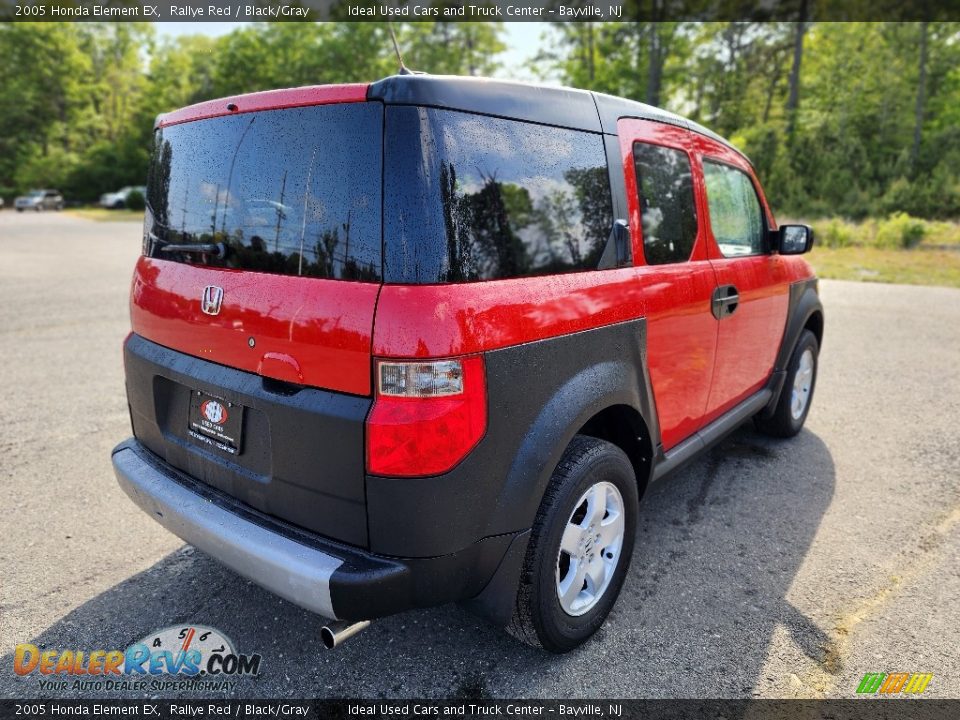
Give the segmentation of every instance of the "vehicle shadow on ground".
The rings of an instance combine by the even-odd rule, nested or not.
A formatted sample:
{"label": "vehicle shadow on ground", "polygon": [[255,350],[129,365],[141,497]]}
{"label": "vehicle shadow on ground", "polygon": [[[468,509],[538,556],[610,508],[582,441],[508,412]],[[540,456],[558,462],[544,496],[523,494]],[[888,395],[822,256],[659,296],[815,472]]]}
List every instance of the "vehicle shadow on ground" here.
{"label": "vehicle shadow on ground", "polygon": [[[749,697],[763,670],[772,633],[783,627],[801,652],[825,666],[830,646],[824,632],[792,606],[786,596],[831,501],[835,484],[834,461],[822,440],[808,430],[789,442],[770,440],[744,427],[702,457],[650,489],[642,504],[635,555],[623,592],[605,627],[584,648],[564,656],[553,656],[526,647],[455,606],[408,613],[379,621],[336,651],[324,651],[319,639],[321,619],[260,589],[188,546],[78,607],[31,641],[42,648],[123,649],[156,628],[189,623],[216,627],[233,640],[239,652],[263,654],[260,676],[237,680],[235,695],[267,697]],[[20,678],[12,673],[12,650],[0,659],[0,695],[11,697],[125,696],[117,693],[41,692],[36,674]]]}

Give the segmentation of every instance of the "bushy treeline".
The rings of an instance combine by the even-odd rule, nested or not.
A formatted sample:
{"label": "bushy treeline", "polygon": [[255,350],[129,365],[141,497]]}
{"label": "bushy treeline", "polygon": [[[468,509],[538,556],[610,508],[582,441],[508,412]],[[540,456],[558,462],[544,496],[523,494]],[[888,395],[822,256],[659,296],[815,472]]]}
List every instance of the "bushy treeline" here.
{"label": "bushy treeline", "polygon": [[[661,22],[616,22],[555,25],[544,38],[532,72],[574,85],[639,99],[688,115],[733,140],[751,157],[778,213],[792,217],[843,216],[858,218],[905,213],[922,218],[960,218],[960,23]],[[0,196],[34,186],[56,186],[71,200],[94,200],[101,192],[143,182],[153,120],[158,113],[214,97],[269,88],[376,79],[396,71],[397,65],[386,26],[372,23],[275,23],[242,27],[216,39],[197,35],[161,40],[149,24],[8,24],[0,25],[0,52],[8,69],[0,86]],[[395,25],[408,65],[435,73],[510,75],[511,68],[501,67],[505,31],[500,23],[399,23]]]}
{"label": "bushy treeline", "polygon": [[[8,196],[31,187],[57,187],[69,201],[93,201],[103,192],[144,182],[155,115],[195,102],[250,91],[315,84],[367,81],[395,73],[398,65],[386,26],[368,23],[283,23],[243,26],[222,37],[190,36],[160,39],[150,23],[4,23],[0,25],[0,57],[4,58],[4,76],[0,86],[0,196]],[[408,65],[440,73],[489,74],[498,69],[497,57],[504,49],[500,24],[411,23],[395,26]]]}
{"label": "bushy treeline", "polygon": [[960,218],[960,23],[871,23],[750,22],[666,23],[605,23],[557,25],[539,60],[571,84],[647,101],[687,115],[730,138],[751,157],[775,208],[783,215],[868,217],[904,212],[924,218]]}
{"label": "bushy treeline", "polygon": [[882,219],[870,218],[857,222],[834,217],[817,224],[817,245],[830,248],[869,247],[885,249],[911,249],[923,244],[924,248],[960,250],[960,226],[956,222],[928,220],[913,217],[906,213],[899,212]]}

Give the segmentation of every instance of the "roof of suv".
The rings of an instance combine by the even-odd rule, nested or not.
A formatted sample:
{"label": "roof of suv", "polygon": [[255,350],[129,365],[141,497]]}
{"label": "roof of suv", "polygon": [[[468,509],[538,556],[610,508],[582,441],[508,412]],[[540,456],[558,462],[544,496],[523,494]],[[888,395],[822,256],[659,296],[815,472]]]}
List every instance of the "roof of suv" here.
{"label": "roof of suv", "polygon": [[617,134],[617,119],[625,117],[644,119],[676,125],[708,137],[729,147],[749,161],[741,150],[721,136],[691,120],[654,106],[606,94],[563,87],[534,84],[488,78],[413,74],[391,76],[369,85],[367,99],[378,99],[388,104],[414,104],[460,110],[588,131]]}
{"label": "roof of suv", "polygon": [[729,147],[749,161],[745,154],[724,138],[693,121],[654,106],[606,94],[569,88],[487,78],[417,74],[392,75],[371,84],[324,85],[257,92],[203,102],[157,116],[156,126],[161,127],[241,112],[297,107],[329,103],[361,101],[365,98],[390,104],[419,105],[458,110],[586,131],[616,135],[617,120],[624,117],[644,119],[675,125],[708,137]]}

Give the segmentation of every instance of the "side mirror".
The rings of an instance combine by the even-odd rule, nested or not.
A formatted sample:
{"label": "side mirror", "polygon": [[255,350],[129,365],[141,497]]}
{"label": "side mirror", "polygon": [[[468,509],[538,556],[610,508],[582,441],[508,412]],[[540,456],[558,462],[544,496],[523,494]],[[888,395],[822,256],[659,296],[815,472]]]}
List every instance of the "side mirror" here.
{"label": "side mirror", "polygon": [[784,255],[796,255],[809,252],[814,242],[814,230],[807,225],[781,225],[774,235],[774,250]]}

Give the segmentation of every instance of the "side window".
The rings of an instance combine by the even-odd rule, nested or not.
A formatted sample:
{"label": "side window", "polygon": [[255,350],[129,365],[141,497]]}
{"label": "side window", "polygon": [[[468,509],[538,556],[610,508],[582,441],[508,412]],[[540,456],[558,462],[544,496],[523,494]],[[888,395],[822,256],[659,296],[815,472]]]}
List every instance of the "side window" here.
{"label": "side window", "polygon": [[763,240],[764,223],[762,210],[752,182],[747,174],[730,166],[704,159],[703,165],[711,227],[718,246],[725,258],[761,254],[765,251]]}
{"label": "side window", "polygon": [[686,153],[680,150],[637,142],[633,149],[640,201],[644,252],[647,264],[653,265],[682,262],[690,259],[697,235],[697,222],[690,162]]}
{"label": "side window", "polygon": [[387,282],[414,283],[440,283],[489,280],[555,274],[599,269],[613,226],[613,205],[603,137],[596,134],[442,109],[396,106],[388,107],[385,139],[384,258]]}

